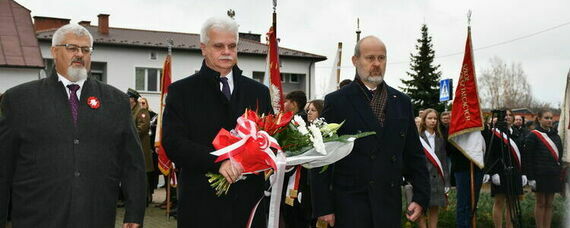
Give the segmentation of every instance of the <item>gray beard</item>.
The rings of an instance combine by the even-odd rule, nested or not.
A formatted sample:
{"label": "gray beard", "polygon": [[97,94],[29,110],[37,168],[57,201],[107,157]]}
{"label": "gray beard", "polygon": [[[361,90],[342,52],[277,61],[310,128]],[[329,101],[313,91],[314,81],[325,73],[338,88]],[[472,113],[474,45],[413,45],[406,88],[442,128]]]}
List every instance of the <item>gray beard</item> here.
{"label": "gray beard", "polygon": [[367,73],[362,72],[357,69],[357,72],[361,80],[364,82],[373,83],[371,84],[380,85],[383,81],[383,77],[382,75],[376,76],[371,76]]}
{"label": "gray beard", "polygon": [[86,79],[88,75],[85,67],[74,67],[70,66],[67,70],[67,73],[70,78],[70,81],[76,82],[82,80]]}

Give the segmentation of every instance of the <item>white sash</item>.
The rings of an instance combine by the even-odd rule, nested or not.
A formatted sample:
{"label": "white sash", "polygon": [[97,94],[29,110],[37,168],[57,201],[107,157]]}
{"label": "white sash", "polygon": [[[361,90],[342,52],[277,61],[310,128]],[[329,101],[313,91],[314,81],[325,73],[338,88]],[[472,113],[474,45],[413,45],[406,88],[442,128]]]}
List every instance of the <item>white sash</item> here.
{"label": "white sash", "polygon": [[[520,151],[517,145],[512,139],[513,138],[509,138],[509,142],[508,143],[510,146],[510,150],[512,155],[514,156],[519,168],[521,168],[521,158]],[[507,135],[496,128],[493,128],[493,133],[499,138],[504,142],[502,143],[507,143]]]}
{"label": "white sash", "polygon": [[440,161],[435,152],[434,148],[433,148],[421,137],[419,137],[426,156],[430,161],[438,170],[438,171],[443,181],[444,179],[444,174],[442,166]]}
{"label": "white sash", "polygon": [[557,147],[555,143],[550,139],[548,135],[544,133],[537,130],[532,130],[531,132],[535,134],[544,144],[551,153],[556,162],[559,162],[559,152]]}

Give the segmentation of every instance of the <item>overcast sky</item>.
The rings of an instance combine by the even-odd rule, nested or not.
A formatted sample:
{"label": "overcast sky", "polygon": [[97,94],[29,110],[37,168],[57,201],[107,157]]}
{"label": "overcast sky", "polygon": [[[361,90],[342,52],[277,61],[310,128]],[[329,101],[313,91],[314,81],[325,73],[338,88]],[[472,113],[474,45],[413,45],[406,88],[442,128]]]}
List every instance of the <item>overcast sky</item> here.
{"label": "overcast sky", "polygon": [[[327,56],[329,60],[316,64],[316,75],[323,83],[330,74],[338,42],[343,42],[342,78],[353,78],[354,68],[350,61],[355,41],[356,18],[360,17],[361,36],[376,35],[386,43],[388,50],[388,62],[386,77],[388,84],[396,87],[401,85],[400,79],[407,77],[410,53],[415,51],[416,40],[420,37],[420,25],[426,22],[433,40],[436,57],[435,64],[441,64],[442,78],[452,78],[457,81],[462,60],[467,30],[467,10],[472,9],[472,29],[473,45],[475,49],[519,38],[524,38],[476,51],[474,55],[477,73],[488,67],[490,57],[498,56],[508,63],[521,63],[531,85],[535,97],[558,106],[562,99],[566,76],[570,69],[570,0],[531,1],[527,0],[487,0],[469,1],[447,0],[416,1],[410,0],[280,0],[277,7],[278,19],[278,35],[281,39],[280,46]],[[97,25],[97,13],[109,13],[111,27],[133,28],[154,30],[198,33],[204,20],[211,16],[224,15],[227,9],[234,9],[241,32],[266,33],[271,23],[272,0],[165,0],[161,1],[147,0],[99,0],[95,1],[33,0],[16,0],[30,10],[33,16],[46,16],[72,19],[72,24],[86,19]],[[546,31],[559,25],[563,26]],[[533,36],[528,36],[543,31]]]}

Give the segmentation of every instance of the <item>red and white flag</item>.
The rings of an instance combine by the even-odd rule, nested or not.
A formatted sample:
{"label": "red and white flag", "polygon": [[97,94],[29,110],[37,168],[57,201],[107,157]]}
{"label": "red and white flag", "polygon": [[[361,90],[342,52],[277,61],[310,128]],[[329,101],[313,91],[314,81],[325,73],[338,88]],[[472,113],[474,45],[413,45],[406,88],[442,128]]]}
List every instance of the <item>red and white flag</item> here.
{"label": "red and white flag", "polygon": [[278,44],[276,36],[275,25],[273,25],[267,34],[268,38],[268,45],[267,68],[266,73],[264,78],[265,85],[269,87],[271,97],[272,105],[275,113],[278,113],[284,110],[283,92],[282,88],[281,79],[279,57],[278,48]]}
{"label": "red and white flag", "polygon": [[453,102],[452,107],[451,119],[449,131],[449,141],[469,159],[480,168],[484,167],[485,142],[480,130],[484,129],[482,114],[478,92],[477,83],[474,66],[470,27],[468,27],[468,34],[465,49],[464,57],[460,75],[456,89],[456,96]]}
{"label": "red and white flag", "polygon": [[173,168],[173,164],[167,156],[164,148],[162,144],[162,125],[163,113],[165,105],[165,100],[168,93],[168,88],[172,81],[171,76],[171,55],[167,55],[164,64],[162,73],[161,84],[161,102],[160,109],[158,114],[156,134],[155,139],[155,147],[157,151],[158,157],[158,166],[161,172],[165,175],[169,175],[172,168]]}

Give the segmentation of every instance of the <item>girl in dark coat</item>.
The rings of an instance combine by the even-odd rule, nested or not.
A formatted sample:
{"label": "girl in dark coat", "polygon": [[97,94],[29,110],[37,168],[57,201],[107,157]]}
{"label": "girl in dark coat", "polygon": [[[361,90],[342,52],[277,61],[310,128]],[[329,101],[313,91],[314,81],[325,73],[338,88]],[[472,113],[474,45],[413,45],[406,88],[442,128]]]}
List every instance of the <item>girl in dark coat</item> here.
{"label": "girl in dark coat", "polygon": [[536,196],[535,215],[536,227],[540,228],[545,227],[550,227],[552,216],[552,205],[555,193],[559,193],[563,191],[563,181],[561,159],[563,156],[563,152],[561,140],[555,129],[552,126],[552,113],[548,111],[542,111],[537,114],[536,123],[538,123],[535,129],[528,134],[525,141],[525,148],[529,156],[528,163],[529,161],[528,171],[530,180],[528,184],[532,186]]}
{"label": "girl in dark coat", "polygon": [[426,165],[428,169],[430,180],[430,196],[429,207],[427,210],[427,217],[421,216],[418,221],[418,227],[425,228],[427,223],[427,227],[432,228],[436,228],[438,223],[438,218],[439,208],[447,206],[447,197],[446,195],[449,190],[449,178],[446,160],[445,142],[438,128],[438,114],[436,110],[432,109],[426,109],[421,117],[421,121],[419,127],[420,140],[426,154]]}
{"label": "girl in dark coat", "polygon": [[[502,132],[501,127],[495,126],[496,121],[494,119],[492,128],[486,129],[484,134],[488,141],[493,138],[491,149],[488,154],[486,163],[490,168],[484,176],[483,182],[487,182],[491,178],[491,195],[494,199],[492,215],[495,227],[502,227],[504,215],[507,228],[513,227],[510,214],[511,210],[507,200],[507,194],[517,197],[523,194],[523,186],[527,184],[527,176],[523,173],[524,169],[521,155],[524,137],[517,132],[513,131],[512,126],[514,117],[511,110],[506,110],[506,114],[505,119],[507,132]],[[513,166],[512,173],[506,173],[506,167]],[[505,214],[505,208],[507,209]]]}

